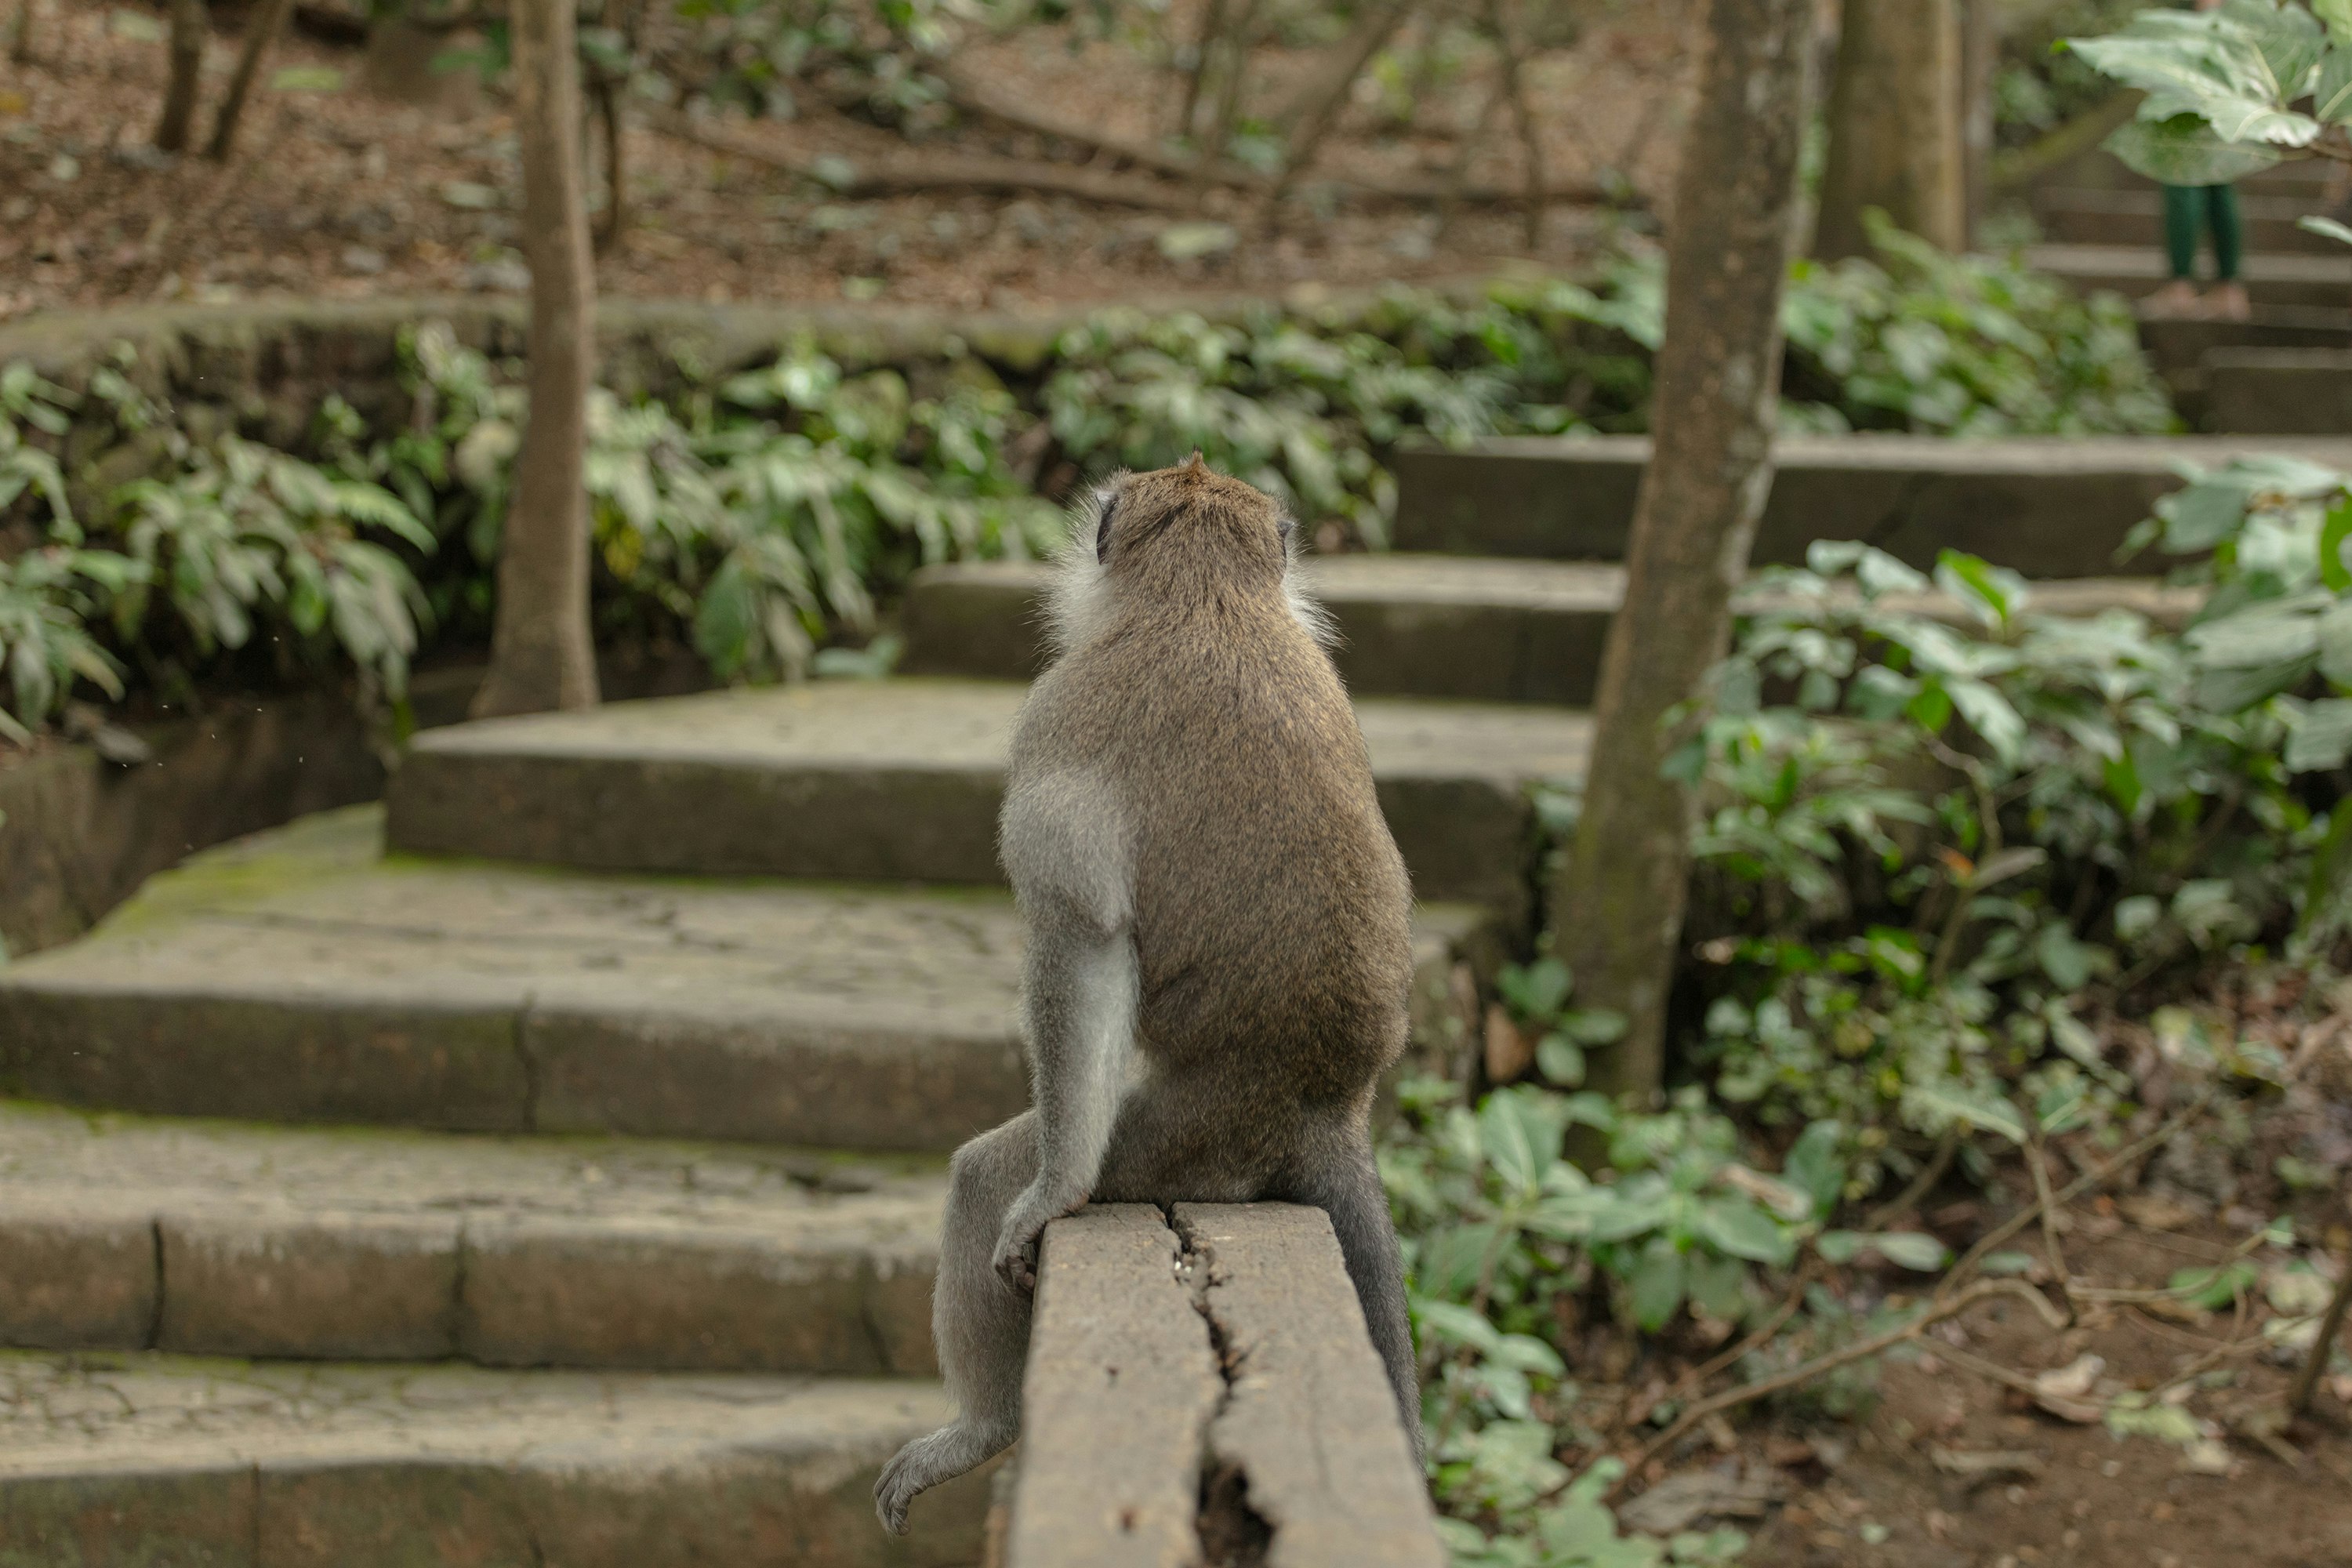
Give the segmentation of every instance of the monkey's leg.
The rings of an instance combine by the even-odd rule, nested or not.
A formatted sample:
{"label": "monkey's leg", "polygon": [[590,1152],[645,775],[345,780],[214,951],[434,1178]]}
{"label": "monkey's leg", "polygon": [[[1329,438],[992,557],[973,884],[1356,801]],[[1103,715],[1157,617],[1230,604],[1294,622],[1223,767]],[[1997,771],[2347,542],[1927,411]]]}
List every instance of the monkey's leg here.
{"label": "monkey's leg", "polygon": [[1271,1194],[1323,1208],[1330,1219],[1360,1303],[1372,1342],[1385,1364],[1416,1461],[1423,1450],[1418,1370],[1412,1344],[1400,1247],[1367,1133],[1354,1128],[1332,1147],[1321,1150]]}
{"label": "monkey's leg", "polygon": [[1034,1179],[1014,1200],[995,1243],[994,1268],[1006,1283],[1025,1293],[1034,1289],[1037,1241],[1047,1222],[1084,1206],[1096,1189],[1132,1061],[1138,985],[1137,959],[1130,933],[1058,900],[1040,899],[1031,903],[1023,996],[1032,1056],[1038,1157]]}
{"label": "monkey's leg", "polygon": [[1015,1198],[1033,1180],[1036,1166],[1036,1116],[1027,1111],[962,1145],[954,1157],[934,1295],[934,1342],[943,1377],[960,1409],[952,1424],[908,1444],[884,1468],[875,1490],[877,1511],[887,1529],[905,1533],[908,1505],[919,1492],[970,1470],[1010,1445],[1017,1435],[1031,1310],[1030,1298],[1007,1288],[993,1269],[993,1253],[1003,1218]]}

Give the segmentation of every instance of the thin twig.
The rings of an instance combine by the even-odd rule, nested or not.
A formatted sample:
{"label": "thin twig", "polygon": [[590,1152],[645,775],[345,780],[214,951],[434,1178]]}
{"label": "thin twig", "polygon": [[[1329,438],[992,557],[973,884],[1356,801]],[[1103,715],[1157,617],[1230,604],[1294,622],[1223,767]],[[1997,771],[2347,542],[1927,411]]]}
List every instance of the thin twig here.
{"label": "thin twig", "polygon": [[2036,1117],[2032,1124],[2034,1130],[2026,1151],[2029,1169],[2035,1187],[2047,1260],[2057,1289],[2063,1303],[2069,1327],[2077,1322],[2080,1315],[2072,1284],[2071,1272],[2057,1231],[2058,1206],[2054,1203],[2045,1159],[2045,1139]]}
{"label": "thin twig", "polygon": [[[2210,1086],[2189,1105],[2147,1137],[2074,1181],[2056,1194],[2051,1201],[2059,1206],[2104,1184],[2137,1160],[2158,1148],[2203,1113],[2215,1093]],[[1983,1236],[1954,1267],[1939,1289],[1947,1291],[1953,1289],[1983,1258],[2038,1218],[2043,1206],[2038,1197],[2035,1203]]]}
{"label": "thin twig", "polygon": [[1948,1170],[1956,1155],[1960,1141],[1957,1129],[1947,1130],[1929,1162],[1900,1194],[1865,1217],[1861,1229],[1870,1232],[1882,1230],[1897,1219],[1906,1216],[1928,1195]]}
{"label": "thin twig", "polygon": [[1520,134],[1526,165],[1526,240],[1530,252],[1540,249],[1546,208],[1547,184],[1539,130],[1522,74],[1519,38],[1509,10],[1510,0],[1486,0],[1486,17],[1495,34],[1499,55],[1502,81]]}
{"label": "thin twig", "polygon": [[[2063,1328],[2063,1319],[2042,1294],[2017,1279],[1995,1279],[1982,1282],[1933,1306],[1904,1326],[1881,1332],[1820,1355],[1781,1373],[1746,1384],[1691,1405],[1657,1437],[1647,1444],[1603,1500],[1613,1504],[1648,1465],[1708,1416],[1803,1384],[1839,1367],[1877,1355],[1984,1300],[1999,1295],[2017,1296],[2028,1301],[2053,1329]],[[1565,1491],[1566,1482],[1553,1491]]]}
{"label": "thin twig", "polygon": [[2352,1308],[2352,1247],[2347,1247],[2335,1293],[2322,1319],[2317,1338],[2290,1394],[2288,1409],[2297,1415],[2308,1415],[2315,1401],[2319,1383],[2329,1363],[2337,1338]]}

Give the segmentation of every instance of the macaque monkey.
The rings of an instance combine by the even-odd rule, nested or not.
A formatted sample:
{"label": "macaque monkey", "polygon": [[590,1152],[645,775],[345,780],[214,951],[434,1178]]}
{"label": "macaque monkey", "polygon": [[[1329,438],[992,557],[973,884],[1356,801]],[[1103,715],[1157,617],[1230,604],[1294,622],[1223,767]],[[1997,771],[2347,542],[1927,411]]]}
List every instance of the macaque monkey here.
{"label": "macaque monkey", "polygon": [[1090,1202],[1297,1202],[1327,1210],[1417,1453],[1420,1404],[1397,1240],[1373,1158],[1368,1123],[1377,1079],[1404,1047],[1411,969],[1408,877],[1378,805],[1365,743],[1324,645],[1328,627],[1296,581],[1292,525],[1264,493],[1208,469],[1197,453],[1187,465],[1111,479],[1081,512],[1051,601],[1055,658],[1027,697],[1013,737],[1000,850],[1028,931],[1023,999],[1034,1106],[955,1153],[933,1309],[936,1353],[961,1410],[953,1424],[906,1446],[884,1469],[875,1492],[884,1525],[902,1532],[913,1497],[980,1464],[1015,1440],[1042,1229]]}

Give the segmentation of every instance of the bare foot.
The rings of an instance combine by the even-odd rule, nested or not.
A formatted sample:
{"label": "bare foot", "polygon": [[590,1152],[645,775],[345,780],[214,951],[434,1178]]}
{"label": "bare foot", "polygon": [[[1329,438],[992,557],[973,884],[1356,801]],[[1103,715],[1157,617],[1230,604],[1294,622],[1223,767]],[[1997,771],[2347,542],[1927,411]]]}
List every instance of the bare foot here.
{"label": "bare foot", "polygon": [[2193,279],[2176,278],[2140,300],[2140,314],[2153,318],[2188,318],[2201,314],[2202,303]]}
{"label": "bare foot", "polygon": [[2202,313],[2217,320],[2231,321],[2245,321],[2251,319],[2251,302],[2247,290],[2242,283],[2232,280],[2221,282],[2209,291],[2200,302]]}

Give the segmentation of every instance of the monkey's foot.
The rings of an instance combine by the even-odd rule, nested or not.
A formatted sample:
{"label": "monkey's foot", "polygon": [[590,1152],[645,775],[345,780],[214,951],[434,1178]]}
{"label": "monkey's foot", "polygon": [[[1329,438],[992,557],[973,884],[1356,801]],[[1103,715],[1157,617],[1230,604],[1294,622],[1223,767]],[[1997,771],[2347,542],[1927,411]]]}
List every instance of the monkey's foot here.
{"label": "monkey's foot", "polygon": [[918,1493],[965,1473],[1011,1445],[1018,1428],[998,1432],[960,1421],[908,1444],[884,1467],[875,1488],[877,1513],[885,1529],[895,1534],[907,1534],[909,1505]]}

